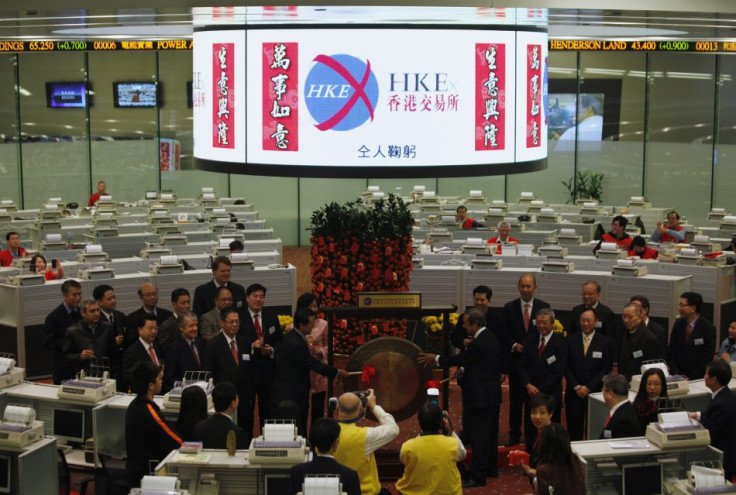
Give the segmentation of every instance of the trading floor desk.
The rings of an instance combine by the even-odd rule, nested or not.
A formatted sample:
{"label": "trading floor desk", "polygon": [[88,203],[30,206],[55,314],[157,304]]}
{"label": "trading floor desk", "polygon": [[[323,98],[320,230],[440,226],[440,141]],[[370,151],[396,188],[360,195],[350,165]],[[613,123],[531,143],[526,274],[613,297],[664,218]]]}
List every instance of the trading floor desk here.
{"label": "trading floor desk", "polygon": [[29,495],[56,494],[59,490],[59,484],[56,439],[51,437],[47,437],[21,448],[17,448],[4,446],[0,448],[0,493],[9,493],[15,495]]}
{"label": "trading floor desk", "polygon": [[204,449],[201,456],[202,460],[197,461],[183,460],[178,451],[174,449],[157,467],[155,472],[159,475],[177,475],[181,483],[181,488],[189,490],[190,494],[197,495],[196,488],[196,483],[202,473],[211,473],[219,482],[219,495],[240,495],[245,493],[256,495],[282,495],[288,493],[290,467],[280,467],[249,464],[248,450],[237,450],[234,457],[229,457],[225,450]]}
{"label": "trading floor desk", "polygon": [[[662,493],[671,493],[671,486],[674,481],[686,478],[687,471],[693,462],[706,461],[715,461],[722,462],[722,452],[710,446],[701,446],[668,450],[664,450],[646,441],[643,436],[624,439],[571,442],[573,452],[582,460],[586,484],[588,493],[599,495],[609,495],[626,493],[622,490],[622,485],[628,481],[629,485],[638,481],[634,478],[626,479],[630,476],[651,476],[659,473],[657,468],[661,465]],[[632,448],[612,448],[611,442],[628,442],[637,444]],[[654,466],[654,474],[647,471],[647,466]],[[629,468],[636,468],[630,475],[626,474]],[[637,472],[636,467],[642,469]]]}
{"label": "trading floor desk", "polygon": [[[588,396],[588,408],[586,438],[591,439],[597,439],[602,431],[609,410],[604,401],[601,392],[593,393]],[[689,381],[689,390],[687,394],[670,398],[681,399],[683,409],[692,412],[705,410],[711,401],[711,392],[705,385],[703,379]],[[637,390],[629,390],[629,400],[633,403]],[[736,378],[733,378],[729,384],[730,390],[736,390]]]}

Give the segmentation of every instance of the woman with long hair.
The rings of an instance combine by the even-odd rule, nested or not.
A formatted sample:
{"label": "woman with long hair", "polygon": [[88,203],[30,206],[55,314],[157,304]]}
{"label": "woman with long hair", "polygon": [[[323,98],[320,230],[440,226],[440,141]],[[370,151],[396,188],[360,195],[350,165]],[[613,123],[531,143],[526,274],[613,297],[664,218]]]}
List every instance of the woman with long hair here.
{"label": "woman with long hair", "polygon": [[572,452],[569,435],[565,429],[558,423],[551,423],[541,430],[541,436],[538,448],[538,457],[534,490],[534,495],[584,495],[586,490],[583,467],[576,455]]}
{"label": "woman with long hair", "polygon": [[644,435],[648,424],[657,421],[658,413],[658,402],[660,398],[667,398],[667,393],[666,378],[662,370],[658,368],[650,368],[643,373],[638,392],[634,400],[633,405],[639,418],[641,426],[641,434]]}
{"label": "woman with long hair", "polygon": [[206,394],[200,386],[194,385],[190,385],[183,390],[181,398],[179,415],[175,425],[175,429],[183,441],[192,441],[194,426],[201,421],[207,418],[207,407],[208,403]]}

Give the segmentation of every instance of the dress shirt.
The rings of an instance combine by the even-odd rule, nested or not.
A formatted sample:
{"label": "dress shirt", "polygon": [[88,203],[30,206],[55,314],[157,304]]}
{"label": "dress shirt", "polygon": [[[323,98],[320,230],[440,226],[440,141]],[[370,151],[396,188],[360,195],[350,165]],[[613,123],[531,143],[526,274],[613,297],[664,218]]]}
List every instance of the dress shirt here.
{"label": "dress shirt", "polygon": [[368,427],[365,440],[365,447],[366,459],[368,459],[373,452],[382,446],[394,439],[399,433],[399,428],[391,414],[386,412],[381,406],[377,405],[371,410],[378,420],[379,425],[374,427]]}
{"label": "dress shirt", "polygon": [[[725,387],[726,386],[722,386],[714,392],[712,394],[711,401],[715,398],[717,394],[721,392]],[[701,421],[702,416],[702,412],[701,411],[697,411],[699,412],[696,412],[696,419],[699,421]]]}

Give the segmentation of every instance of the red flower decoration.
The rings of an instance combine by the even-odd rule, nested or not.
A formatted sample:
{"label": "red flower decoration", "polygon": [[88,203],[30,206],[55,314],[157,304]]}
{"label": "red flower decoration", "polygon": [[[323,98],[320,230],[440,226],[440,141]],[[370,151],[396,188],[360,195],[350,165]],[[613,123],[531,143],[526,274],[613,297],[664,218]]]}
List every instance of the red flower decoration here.
{"label": "red flower decoration", "polygon": [[425,384],[425,389],[435,388],[439,389],[441,385],[440,380],[428,380]]}
{"label": "red flower decoration", "polygon": [[375,376],[376,372],[376,368],[371,365],[367,365],[363,367],[361,376],[361,380],[364,384],[369,385],[370,379],[371,376]]}

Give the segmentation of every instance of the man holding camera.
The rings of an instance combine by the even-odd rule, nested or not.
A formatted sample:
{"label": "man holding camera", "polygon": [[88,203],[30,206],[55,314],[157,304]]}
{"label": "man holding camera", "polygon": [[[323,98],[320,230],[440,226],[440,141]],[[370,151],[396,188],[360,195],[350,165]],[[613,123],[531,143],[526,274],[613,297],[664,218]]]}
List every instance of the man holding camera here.
{"label": "man holding camera", "polygon": [[[392,415],[388,413],[380,406],[376,404],[376,399],[373,388],[367,390],[368,395],[349,392],[343,394],[338,398],[337,419],[341,426],[340,441],[334,456],[338,462],[356,471],[360,480],[362,495],[374,495],[391,493],[381,488],[374,453],[377,449],[393,440],[399,434],[399,429]],[[380,424],[374,427],[365,427],[356,425],[371,410]]]}

